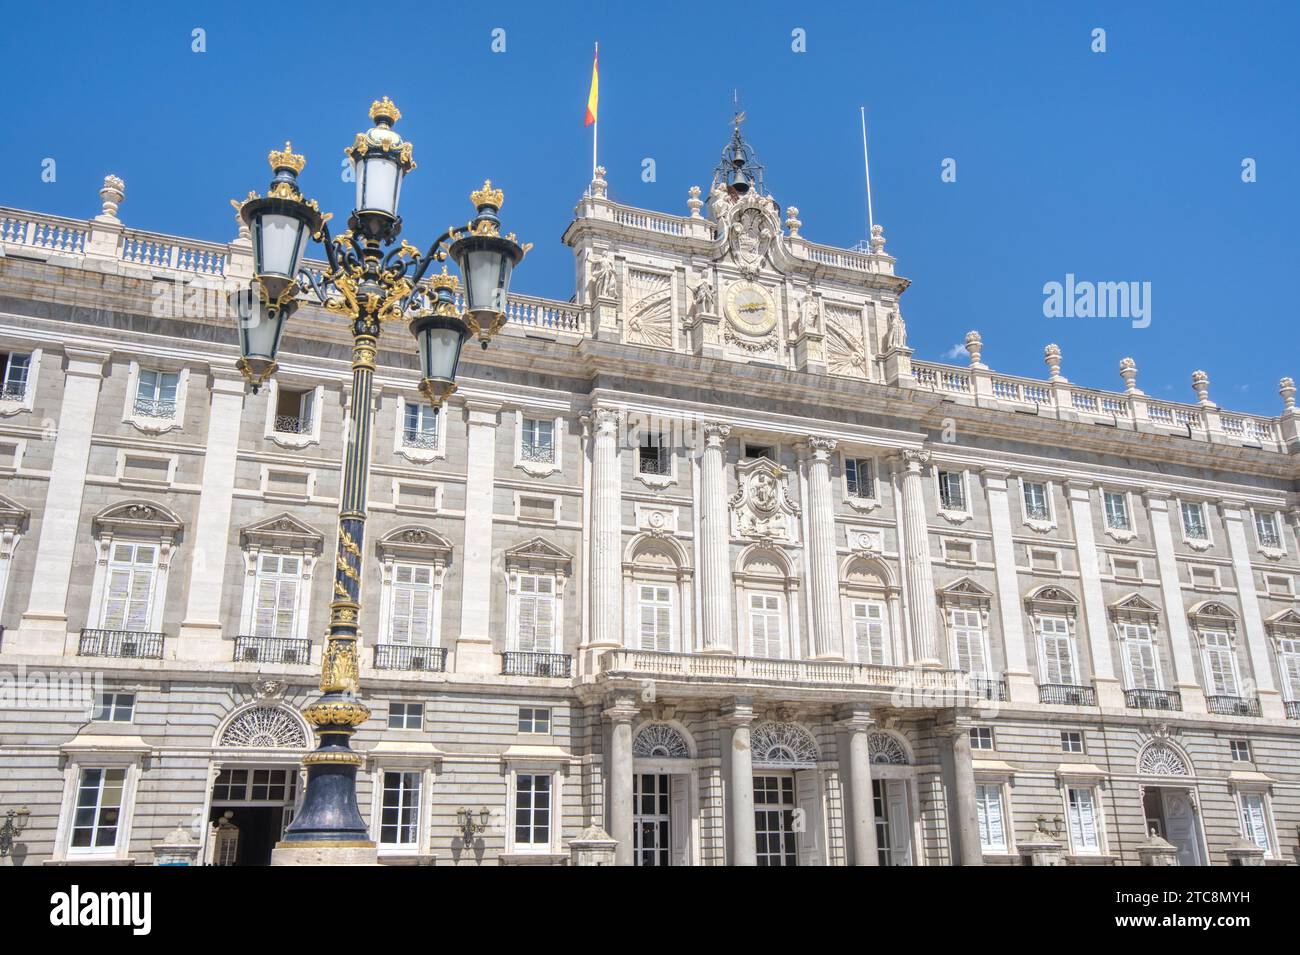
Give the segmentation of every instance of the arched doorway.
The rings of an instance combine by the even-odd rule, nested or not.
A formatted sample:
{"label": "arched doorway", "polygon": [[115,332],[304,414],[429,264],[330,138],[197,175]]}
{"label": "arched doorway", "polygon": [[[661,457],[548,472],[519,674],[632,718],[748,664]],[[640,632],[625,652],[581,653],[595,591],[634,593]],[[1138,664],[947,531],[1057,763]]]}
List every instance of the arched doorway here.
{"label": "arched doorway", "polygon": [[1157,784],[1143,783],[1139,788],[1146,829],[1159,835],[1176,847],[1180,865],[1196,866],[1208,864],[1199,816],[1199,809],[1189,761],[1179,749],[1167,741],[1155,739],[1142,748],[1138,758],[1138,771],[1141,776],[1160,779]]}
{"label": "arched doorway", "polygon": [[634,863],[639,866],[692,865],[695,847],[698,843],[698,780],[692,743],[688,733],[676,724],[665,721],[649,721],[639,727],[633,739],[633,797]]}
{"label": "arched doorway", "polygon": [[825,838],[821,796],[822,778],[818,765],[819,751],[813,735],[801,724],[777,720],[758,723],[751,732],[756,858],[758,866],[825,865]]}

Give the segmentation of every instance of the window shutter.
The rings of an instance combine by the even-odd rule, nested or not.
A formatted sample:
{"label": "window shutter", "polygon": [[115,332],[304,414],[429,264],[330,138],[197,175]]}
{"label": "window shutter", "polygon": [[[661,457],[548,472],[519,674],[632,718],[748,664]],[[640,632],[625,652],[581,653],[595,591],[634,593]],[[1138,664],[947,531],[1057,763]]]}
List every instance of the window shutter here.
{"label": "window shutter", "polygon": [[132,573],[129,569],[110,567],[108,574],[108,585],[102,624],[105,629],[125,629]]}
{"label": "window shutter", "polygon": [[406,586],[395,585],[393,591],[393,603],[390,638],[393,643],[400,644],[406,644],[411,642],[412,631],[412,604],[413,594],[410,588]]}
{"label": "window shutter", "polygon": [[269,637],[274,636],[276,611],[277,588],[275,579],[259,577],[257,584],[254,630],[257,637]]}
{"label": "window shutter", "polygon": [[1245,837],[1267,852],[1270,848],[1268,836],[1262,795],[1258,793],[1244,793],[1242,797],[1242,825]]}
{"label": "window shutter", "polygon": [[1284,640],[1280,642],[1281,669],[1284,677],[1288,700],[1294,701],[1300,693],[1300,641]]}
{"label": "window shutter", "polygon": [[1060,618],[1050,618],[1040,620],[1040,630],[1042,634],[1044,654],[1044,675],[1046,683],[1072,685],[1076,682],[1072,663],[1072,655],[1067,621]]}
{"label": "window shutter", "polygon": [[315,394],[315,390],[311,389],[303,393],[300,402],[300,415],[304,428],[309,430],[313,428],[313,417]]}
{"label": "window shutter", "polygon": [[555,652],[554,642],[555,628],[555,622],[554,618],[555,608],[553,597],[544,596],[537,598],[537,615],[536,646],[537,652],[550,653]]}
{"label": "window shutter", "polygon": [[1230,638],[1225,632],[1206,632],[1204,636],[1205,644],[1205,668],[1212,695],[1223,696],[1238,696],[1235,669]]}
{"label": "window shutter", "polygon": [[536,648],[536,619],[537,601],[536,597],[521,595],[518,599],[518,632],[517,637],[518,649],[523,652],[533,652]]}
{"label": "window shutter", "polygon": [[1159,680],[1154,648],[1149,629],[1143,626],[1126,625],[1126,651],[1134,689],[1159,689]]}

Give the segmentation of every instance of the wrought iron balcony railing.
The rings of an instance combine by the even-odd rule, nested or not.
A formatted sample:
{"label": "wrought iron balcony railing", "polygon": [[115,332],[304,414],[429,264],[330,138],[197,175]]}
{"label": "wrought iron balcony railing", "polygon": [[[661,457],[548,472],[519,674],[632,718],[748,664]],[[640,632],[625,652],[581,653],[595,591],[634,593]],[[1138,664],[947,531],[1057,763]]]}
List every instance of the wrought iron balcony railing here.
{"label": "wrought iron balcony railing", "polygon": [[27,386],[26,381],[10,381],[0,384],[0,401],[21,401],[25,398]]}
{"label": "wrought iron balcony railing", "polygon": [[141,416],[160,419],[175,419],[177,411],[177,402],[173,400],[154,399],[137,397],[134,403],[134,413]]}
{"label": "wrought iron balcony railing", "polygon": [[1127,708],[1180,711],[1182,707],[1180,693],[1176,690],[1137,688],[1124,690],[1125,702]]}
{"label": "wrought iron balcony railing", "polygon": [[554,449],[552,444],[547,442],[534,442],[524,441],[521,445],[520,455],[523,461],[533,463],[554,463]]}
{"label": "wrought iron balcony railing", "polygon": [[304,638],[282,638],[251,635],[240,635],[235,638],[233,661],[238,662],[279,663],[286,664],[310,664],[311,641]]}
{"label": "wrought iron balcony railing", "polygon": [[1096,696],[1095,689],[1091,686],[1055,684],[1042,684],[1040,688],[1040,703],[1085,706],[1096,706]]}
{"label": "wrought iron balcony railing", "polygon": [[992,701],[1004,702],[1008,700],[1007,682],[1003,679],[979,677],[969,677],[969,684],[970,690],[977,698]]}
{"label": "wrought iron balcony railing", "polygon": [[78,655],[90,656],[148,659],[162,659],[164,634],[156,632],[143,632],[120,630],[92,629],[88,628],[81,631],[78,649]]}
{"label": "wrought iron balcony railing", "polygon": [[1025,511],[1027,519],[1046,521],[1050,519],[1049,509],[1046,504],[1032,503],[1034,504],[1026,504]]}
{"label": "wrought iron balcony railing", "polygon": [[374,667],[377,669],[434,672],[445,672],[448,649],[444,647],[432,647],[392,644],[377,644],[374,649]]}
{"label": "wrought iron balcony railing", "polygon": [[668,475],[671,470],[671,464],[668,455],[664,453],[642,453],[638,459],[638,473],[649,475]]}
{"label": "wrought iron balcony railing", "polygon": [[432,431],[417,431],[408,429],[403,431],[402,441],[403,447],[419,450],[434,450],[437,446],[437,433]]}
{"label": "wrought iron balcony railing", "polygon": [[309,434],[312,429],[312,419],[308,417],[281,415],[276,415],[274,421],[274,431],[283,434]]}
{"label": "wrought iron balcony railing", "polygon": [[[1291,700],[1284,702],[1285,714],[1287,719],[1293,719],[1300,720],[1300,701]],[[0,627],[0,637],[3,637],[3,629]]]}
{"label": "wrought iron balcony railing", "polygon": [[1225,715],[1259,717],[1261,713],[1260,706],[1258,699],[1238,696],[1219,695],[1207,697],[1207,707],[1210,713]]}
{"label": "wrought iron balcony railing", "polygon": [[571,674],[572,656],[567,654],[508,651],[503,653],[502,675],[520,675],[524,676],[568,678]]}

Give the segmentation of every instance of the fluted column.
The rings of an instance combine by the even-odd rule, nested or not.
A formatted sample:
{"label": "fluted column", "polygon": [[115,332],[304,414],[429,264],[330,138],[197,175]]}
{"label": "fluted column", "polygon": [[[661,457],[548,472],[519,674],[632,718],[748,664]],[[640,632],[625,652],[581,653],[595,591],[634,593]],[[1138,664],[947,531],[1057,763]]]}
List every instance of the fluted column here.
{"label": "fluted column", "polygon": [[869,729],[874,724],[867,712],[852,712],[840,721],[847,738],[849,757],[848,777],[849,785],[848,827],[850,832],[852,851],[852,864],[856,866],[876,866],[878,862],[872,780],[869,747]]}
{"label": "fluted column", "polygon": [[702,648],[707,652],[734,653],[736,649],[730,611],[730,594],[729,521],[726,492],[725,465],[725,447],[730,428],[723,424],[708,422],[703,425],[704,447],[701,465],[699,522],[702,571],[700,578],[703,633]]}
{"label": "fluted column", "polygon": [[929,549],[928,528],[924,491],[924,473],[930,459],[930,452],[920,449],[906,449],[900,455],[903,466],[902,478],[903,522],[906,556],[905,573],[908,601],[908,613],[915,663],[924,666],[939,666],[935,611],[935,589]]}
{"label": "fluted column", "polygon": [[[983,865],[983,849],[980,841],[973,759],[970,744],[969,724],[962,719],[936,725],[936,733],[947,741],[952,763],[953,780],[952,799],[949,806],[950,818],[950,830],[956,837],[958,852],[954,863],[966,866]],[[1009,832],[1013,822],[1005,811],[1003,824]]]}
{"label": "fluted column", "polygon": [[809,556],[813,618],[813,632],[811,636],[811,657],[822,659],[844,659],[843,635],[840,614],[833,497],[830,473],[830,458],[837,444],[832,438],[810,437],[806,444],[809,512]]}
{"label": "fluted column", "polygon": [[639,711],[631,699],[619,699],[602,713],[611,723],[611,742],[607,767],[609,790],[608,833],[616,840],[615,861],[616,865],[630,865],[634,864],[633,817],[634,808],[632,736],[632,723]]}
{"label": "fluted column", "polygon": [[75,549],[81,535],[80,518],[100,386],[108,353],[69,348],[65,350],[67,364],[46,498],[41,520],[29,601],[16,642],[24,651],[62,654],[67,637],[67,602]]}
{"label": "fluted column", "polygon": [[731,865],[756,866],[756,844],[753,790],[753,776],[750,727],[753,720],[752,706],[747,703],[736,702],[722,717],[722,725],[731,729],[730,764],[730,791],[726,794],[731,816],[730,836],[731,848],[729,861]]}
{"label": "fluted column", "polygon": [[619,410],[597,406],[591,413],[591,422],[594,432],[593,448],[591,605],[592,609],[591,641],[593,645],[615,647],[624,644],[621,629],[622,564],[621,529],[621,485],[618,454]]}

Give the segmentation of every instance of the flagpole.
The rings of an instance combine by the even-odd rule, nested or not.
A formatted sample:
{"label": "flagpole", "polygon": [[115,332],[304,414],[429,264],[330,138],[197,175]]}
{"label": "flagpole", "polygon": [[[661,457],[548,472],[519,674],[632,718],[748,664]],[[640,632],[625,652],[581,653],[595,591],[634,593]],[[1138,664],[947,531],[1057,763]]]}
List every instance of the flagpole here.
{"label": "flagpole", "polygon": [[866,182],[867,209],[868,215],[868,235],[870,236],[874,226],[872,206],[867,140],[867,134],[865,120],[865,106],[860,107],[864,156],[864,170]]}
{"label": "flagpole", "polygon": [[[598,117],[599,111],[597,108],[593,123],[593,154],[592,179],[596,179],[596,170],[598,165],[597,158],[598,126]],[[598,40],[595,44],[594,55],[594,62],[598,64]]]}

